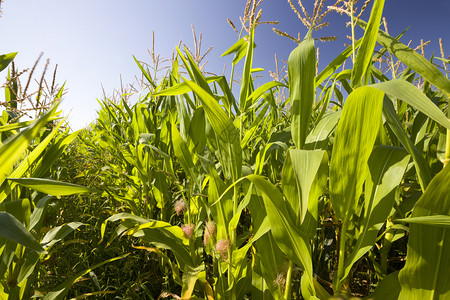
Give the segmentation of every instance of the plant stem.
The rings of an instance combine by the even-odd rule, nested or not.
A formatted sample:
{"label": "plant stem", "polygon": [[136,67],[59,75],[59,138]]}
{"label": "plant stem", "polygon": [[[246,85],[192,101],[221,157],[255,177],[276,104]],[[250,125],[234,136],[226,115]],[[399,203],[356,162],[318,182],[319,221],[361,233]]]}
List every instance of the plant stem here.
{"label": "plant stem", "polygon": [[336,286],[334,290],[334,295],[336,296],[340,294],[341,284],[342,286],[341,281],[344,275],[344,263],[345,255],[346,233],[348,225],[348,224],[347,217],[343,222],[340,232],[340,239],[338,268],[337,275]]}
{"label": "plant stem", "polygon": [[[228,267],[228,290],[233,284],[232,265],[232,260],[233,244],[229,246],[228,253],[228,260],[229,258]],[[233,300],[237,299],[236,298],[236,290],[237,289],[233,288],[231,290],[231,295],[230,299]]]}
{"label": "plant stem", "polygon": [[353,65],[355,62],[355,33],[354,29],[355,27],[354,16],[353,1],[350,1],[351,17],[351,25],[352,43],[352,57]]}
{"label": "plant stem", "polygon": [[394,235],[392,232],[388,231],[389,228],[394,225],[392,221],[388,219],[386,222],[386,231],[387,231],[384,237],[383,243],[383,247],[381,253],[381,268],[383,273],[387,275],[387,263],[389,250],[391,246]]}
{"label": "plant stem", "polygon": [[286,277],[286,285],[285,290],[284,297],[286,300],[290,300],[291,299],[292,289],[292,277],[293,263],[290,259],[289,264],[289,265]]}
{"label": "plant stem", "polygon": [[[447,128],[446,143],[445,158],[443,163],[445,167],[450,159],[450,130],[448,129]],[[448,103],[447,110],[447,116],[450,120],[450,95],[446,95],[448,100],[447,103]]]}

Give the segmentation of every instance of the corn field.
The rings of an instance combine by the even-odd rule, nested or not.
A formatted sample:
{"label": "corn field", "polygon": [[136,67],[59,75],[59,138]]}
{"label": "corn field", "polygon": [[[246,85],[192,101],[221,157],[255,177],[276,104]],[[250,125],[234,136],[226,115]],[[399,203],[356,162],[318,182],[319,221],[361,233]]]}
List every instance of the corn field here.
{"label": "corn field", "polygon": [[[450,141],[448,60],[444,54],[429,60],[380,28],[385,0],[372,0],[369,20],[363,21],[353,8],[353,1],[338,1],[349,16],[352,33],[357,26],[365,30],[362,39],[353,38],[350,45],[321,70],[317,70],[316,30],[322,25],[323,1],[315,1],[314,11],[309,14],[289,2],[309,30],[287,59],[287,74],[256,86],[255,77],[260,70],[253,63],[257,25],[261,23],[256,1],[248,1],[238,40],[222,55],[234,57],[231,78],[204,73],[199,55],[182,46],[176,48],[169,66],[160,70],[134,57],[142,75],[144,88],[135,104],[131,104],[126,94],[101,99],[97,119],[85,129],[72,133],[57,108],[65,88],[52,85],[48,92],[27,93],[21,90],[20,75],[12,63],[16,52],[0,56],[0,69],[9,68],[0,127],[0,299],[7,299],[253,299],[450,299],[450,235],[450,170],[447,164],[450,158]],[[35,121],[21,121],[23,99],[35,100]],[[233,73],[241,60],[244,65],[237,84]]]}

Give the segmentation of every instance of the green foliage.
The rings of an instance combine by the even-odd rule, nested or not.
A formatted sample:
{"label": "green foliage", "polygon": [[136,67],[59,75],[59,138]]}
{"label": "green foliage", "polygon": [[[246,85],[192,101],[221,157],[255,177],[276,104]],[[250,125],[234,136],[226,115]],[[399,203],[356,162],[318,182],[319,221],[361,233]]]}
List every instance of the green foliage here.
{"label": "green foliage", "polygon": [[[254,76],[255,26],[246,27],[249,36],[239,38],[223,55],[234,54],[233,72],[239,61],[244,59],[239,95],[235,94],[225,76],[206,76],[189,49],[177,49],[172,65],[162,80],[154,79],[143,63],[134,58],[146,81],[147,89],[136,103],[130,104],[126,98],[101,100],[97,120],[85,130],[70,134],[61,130],[63,120],[51,130],[45,130],[47,124],[57,119],[54,108],[34,122],[12,122],[6,114],[1,119],[0,215],[2,296],[13,298],[42,294],[44,299],[81,298],[92,296],[152,299],[169,296],[185,299],[289,299],[293,298],[326,299],[333,297],[413,298],[417,295],[432,299],[446,296],[448,292],[446,261],[450,259],[446,251],[449,220],[447,183],[449,174],[447,163],[450,148],[446,134],[450,123],[444,112],[448,109],[449,80],[426,59],[379,29],[384,2],[376,0],[368,24],[351,15],[352,34],[356,23],[366,29],[362,39],[356,41],[316,74],[316,50],[311,27],[303,41],[291,53],[288,63],[288,80],[272,81],[257,86]],[[388,52],[409,68],[392,70],[392,78],[388,78],[373,62]],[[353,53],[356,59],[352,68],[339,70]],[[67,196],[58,201],[51,196]]]}

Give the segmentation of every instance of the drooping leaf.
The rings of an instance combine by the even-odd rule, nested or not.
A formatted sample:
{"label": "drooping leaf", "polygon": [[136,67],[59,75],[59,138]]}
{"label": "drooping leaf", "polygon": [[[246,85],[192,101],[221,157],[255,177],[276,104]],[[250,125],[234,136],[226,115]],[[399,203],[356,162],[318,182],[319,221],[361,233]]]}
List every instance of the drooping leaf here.
{"label": "drooping leaf", "polygon": [[187,266],[182,278],[182,283],[183,281],[181,295],[182,299],[191,299],[192,294],[194,290],[195,284],[196,283],[198,278],[202,272],[205,272],[205,266],[206,265],[202,264],[201,265],[194,268],[189,266]]}
{"label": "drooping leaf", "polygon": [[424,94],[413,85],[405,80],[400,79],[397,79],[375,84],[371,85],[371,87],[378,89],[382,91],[391,96],[396,97],[404,101],[428,116],[432,119],[448,129],[450,129],[450,122],[439,108]]}
{"label": "drooping leaf", "polygon": [[84,223],[78,222],[72,222],[65,224],[51,229],[47,232],[41,242],[41,243],[44,247],[48,248],[52,246],[63,239],[68,235],[77,229],[81,226],[85,225]]}
{"label": "drooping leaf", "polygon": [[[235,53],[235,56],[233,60],[233,64],[237,64],[241,59],[245,57],[247,53],[247,49],[249,42],[249,36],[244,36],[246,37],[241,38],[226,51],[220,56],[222,57]],[[257,47],[256,46],[253,42],[253,48]]]}
{"label": "drooping leaf", "polygon": [[259,87],[250,94],[246,100],[245,109],[247,109],[252,105],[256,102],[255,101],[259,100],[261,96],[269,90],[273,88],[281,86],[286,86],[282,83],[277,81],[271,81],[266,83]]}
{"label": "drooping leaf", "polygon": [[17,54],[17,52],[14,52],[12,53],[0,55],[0,72],[6,68],[9,64],[14,59]]}
{"label": "drooping leaf", "polygon": [[55,196],[63,196],[76,194],[81,193],[88,193],[96,191],[90,188],[74,184],[47,179],[39,178],[8,178],[8,180],[19,184],[28,188],[33,189],[37,191]]}
{"label": "drooping leaf", "polygon": [[10,214],[5,212],[0,212],[0,235],[7,239],[20,244],[28,248],[38,252],[46,252],[43,248],[25,227],[25,226]]}
{"label": "drooping leaf", "polygon": [[450,228],[450,216],[446,215],[429,215],[431,216],[413,217],[401,219],[396,219],[393,221],[398,222],[414,224],[418,224],[432,226],[444,228]]}
{"label": "drooping leaf", "polygon": [[[450,80],[445,77],[432,63],[418,53],[381,30],[378,33],[377,42],[379,43],[406,65],[424,77],[424,79],[437,87],[443,91],[448,95],[450,95]],[[359,19],[358,21],[358,25],[365,29],[367,25],[363,20]]]}

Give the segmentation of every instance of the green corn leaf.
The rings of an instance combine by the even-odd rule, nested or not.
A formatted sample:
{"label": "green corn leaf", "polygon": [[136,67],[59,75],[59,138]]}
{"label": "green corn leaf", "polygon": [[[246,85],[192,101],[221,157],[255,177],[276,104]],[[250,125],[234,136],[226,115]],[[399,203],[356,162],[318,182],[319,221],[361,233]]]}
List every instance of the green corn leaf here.
{"label": "green corn leaf", "polygon": [[64,82],[61,87],[58,91],[54,99],[55,100],[60,100],[62,97],[63,96],[66,82]]}
{"label": "green corn leaf", "polygon": [[[244,36],[246,37],[241,38],[226,51],[220,56],[222,57],[235,53],[235,56],[233,60],[233,64],[237,64],[241,59],[245,57],[247,53],[247,49],[249,44],[248,39],[249,41],[249,36]],[[257,47],[256,46],[254,42],[253,44],[253,48]]]}
{"label": "green corn leaf", "polygon": [[16,219],[27,227],[29,227],[30,222],[31,206],[30,200],[26,198],[22,199],[14,200],[0,203],[0,211],[3,211],[8,213],[15,217]]}
{"label": "green corn leaf", "polygon": [[186,266],[182,279],[182,288],[181,295],[182,299],[192,299],[191,297],[194,290],[195,284],[197,280],[203,271],[204,274],[205,270],[205,264],[201,264],[200,266],[193,268],[195,267]]}
{"label": "green corn leaf", "polygon": [[367,297],[363,298],[369,300],[399,300],[399,295],[401,288],[398,277],[399,273],[400,272],[396,271],[388,275],[380,282],[375,290],[372,294]]}
{"label": "green corn leaf", "polygon": [[148,220],[148,222],[140,225],[131,229],[126,233],[129,235],[133,235],[137,232],[144,229],[157,229],[165,233],[174,237],[180,242],[184,245],[187,246],[189,245],[189,239],[185,237],[185,235],[182,229],[178,226],[171,225],[170,223],[164,222],[162,221]]}
{"label": "green corn leaf", "polygon": [[151,84],[153,88],[156,88],[156,86],[154,82],[151,78],[151,77],[148,73],[144,68],[141,63],[137,60],[135,56],[133,54],[133,58],[141,71],[144,76],[150,84]]}
{"label": "green corn leaf", "polygon": [[365,199],[364,210],[361,216],[363,220],[360,229],[356,244],[353,248],[352,252],[345,262],[345,268],[343,280],[347,277],[356,261],[358,260],[374,246],[380,229],[390,213],[394,204],[395,192],[401,181],[405,172],[410,157],[404,149],[400,148],[384,146],[379,146],[374,149],[368,161],[369,169],[365,187]]}
{"label": "green corn leaf", "polygon": [[23,153],[27,148],[31,140],[38,134],[40,129],[48,122],[50,118],[54,116],[57,106],[55,106],[48,112],[41,117],[20,133],[13,137],[3,144],[0,148],[0,184],[2,184],[8,175],[12,170],[15,164],[21,157]]}
{"label": "green corn leaf", "polygon": [[[8,69],[7,80],[8,82],[9,80],[9,84],[5,86],[5,100],[9,106],[13,108],[17,108],[17,103],[18,87],[18,83],[17,78],[11,78],[10,69]],[[10,111],[3,111],[8,114],[15,115],[15,113]]]}
{"label": "green corn leaf", "polygon": [[[349,58],[352,53],[352,45],[348,47],[335,58],[334,58],[332,62],[330,63],[316,76],[315,81],[315,87],[317,87],[327,78],[333,74],[335,74],[335,71]],[[362,39],[360,39],[355,42],[355,48],[359,47],[361,45]]]}
{"label": "green corn leaf", "polygon": [[275,284],[274,281],[280,271],[281,267],[286,261],[282,251],[280,250],[271,234],[270,233],[265,236],[261,238],[260,242],[257,242],[258,251],[257,251],[259,266],[260,270],[256,269],[252,270],[260,273],[264,282],[263,281],[263,285],[270,291],[270,294],[264,291],[264,287],[261,285],[260,290],[264,292],[265,297],[261,295],[258,299],[283,299],[283,292],[280,287]]}
{"label": "green corn leaf", "polygon": [[[34,122],[34,120],[30,120],[32,121],[26,121],[8,124],[7,124],[0,126],[0,132],[6,132],[11,131],[22,128],[28,126]],[[61,119],[58,117],[52,117],[47,121],[51,121]]]}
{"label": "green corn leaf", "polygon": [[185,142],[180,134],[177,129],[175,124],[172,124],[172,140],[174,153],[180,163],[187,174],[191,177],[200,189],[201,185],[201,179],[197,170],[192,160],[192,155],[189,150]]}
{"label": "green corn leaf", "polygon": [[[193,267],[193,261],[188,249],[189,240],[184,235],[184,233],[180,227],[171,225],[172,224],[166,222],[147,219],[130,214],[125,213],[121,213],[109,217],[102,226],[102,228],[106,227],[106,222],[108,221],[112,222],[120,220],[125,221],[121,223],[122,228],[121,232],[116,233],[120,235],[128,229],[128,234],[138,238],[145,242],[154,244],[159,248],[171,250],[175,256],[182,269],[188,265]],[[137,227],[135,223],[139,224]],[[132,221],[127,223],[126,221]]]}
{"label": "green corn leaf", "polygon": [[41,223],[42,223],[44,214],[46,207],[46,205],[50,199],[54,198],[53,197],[49,195],[42,197],[39,201],[38,201],[34,210],[30,217],[30,222],[29,229],[31,230]]}
{"label": "green corn leaf", "polygon": [[236,100],[226,80],[225,76],[220,76],[217,81],[218,84],[222,90],[224,94],[224,99],[227,106],[227,109],[231,115],[231,107],[233,107],[235,112],[238,112],[238,108]]}
{"label": "green corn leaf", "polygon": [[[222,57],[238,52],[240,52],[241,49],[245,49],[246,52],[248,36],[246,36],[240,39],[228,49],[220,56]],[[245,51],[244,54],[242,57],[246,56],[245,55]]]}
{"label": "green corn leaf", "polygon": [[[379,43],[406,65],[424,77],[424,79],[437,87],[443,91],[448,95],[450,95],[450,80],[445,77],[432,63],[418,53],[381,30],[379,29],[377,41]],[[358,25],[365,29],[367,25],[363,20],[359,20]]]}
{"label": "green corn leaf", "polygon": [[252,123],[247,130],[243,138],[240,143],[241,144],[241,148],[244,148],[250,145],[249,141],[256,136],[257,138],[258,136],[258,131],[261,130],[261,124],[266,117],[266,113],[269,109],[269,105],[265,105],[258,113],[256,117]]}
{"label": "green corn leaf", "polygon": [[417,109],[435,121],[450,130],[450,122],[439,108],[424,94],[413,85],[405,80],[399,79],[389,81],[375,84],[371,85],[371,87],[378,89],[384,92],[389,95],[400,99]]}
{"label": "green corn leaf", "polygon": [[[259,175],[248,175],[245,178],[251,181],[262,195],[267,214],[270,224],[272,234],[277,243],[280,248],[290,260],[302,267],[306,275],[310,278],[310,282],[313,282],[313,276],[311,251],[308,240],[302,234],[291,218],[292,212],[290,214],[289,209],[283,199],[281,192],[272,184]],[[315,294],[313,286],[309,286],[310,292],[311,294]]]}
{"label": "green corn leaf", "polygon": [[[450,297],[450,282],[446,279],[450,278],[450,254],[448,250],[450,246],[450,231],[446,228],[439,227],[422,224],[410,223],[409,237],[407,249],[407,261],[404,268],[399,272],[399,280],[402,288],[400,294],[399,299],[446,299]],[[450,187],[448,183],[450,182],[450,166],[448,165],[434,177],[413,209],[412,218],[443,215],[450,216]]]}
{"label": "green corn leaf", "polygon": [[[351,82],[352,88],[356,88],[361,85],[361,81],[364,75],[368,76],[366,74],[369,68],[372,63],[372,58],[374,49],[377,39],[378,32],[383,10],[385,0],[375,0],[372,9],[370,17],[367,28],[365,31],[361,45],[358,51],[352,71]],[[364,79],[368,82],[368,78]]]}
{"label": "green corn leaf", "polygon": [[412,224],[416,224],[432,226],[444,228],[450,228],[450,216],[446,215],[428,215],[430,216],[417,217],[413,217],[401,219],[395,219],[394,222],[408,223]]}
{"label": "green corn leaf", "polygon": [[[43,155],[38,161],[34,169],[31,174],[32,177],[42,177],[49,176],[50,169],[52,165],[61,155],[70,143],[77,137],[81,130],[72,133],[66,136],[61,136],[56,138],[55,142],[51,146],[47,148]],[[12,177],[19,177],[15,176],[9,175]]]}
{"label": "green corn leaf", "polygon": [[194,144],[194,149],[193,147],[192,152],[202,154],[206,146],[207,140],[205,133],[206,123],[205,117],[206,119],[205,113],[202,107],[198,107],[193,113],[189,129],[189,136],[191,140]]}
{"label": "green corn leaf", "polygon": [[78,185],[48,179],[36,178],[8,178],[8,180],[19,184],[28,188],[33,189],[37,191],[55,196],[63,196],[76,194],[81,193],[86,193],[95,192],[95,190],[90,188]]}
{"label": "green corn leaf", "polygon": [[355,90],[350,94],[345,103],[342,115],[338,124],[330,167],[330,193],[332,205],[337,217],[342,220],[347,220],[354,212],[366,177],[367,169],[367,163],[381,124],[381,116],[384,93],[373,88],[365,86]]}
{"label": "green corn leaf", "polygon": [[27,230],[23,224],[10,214],[5,212],[0,212],[0,236],[1,236],[9,240],[20,244],[28,248],[38,252],[46,252],[43,248],[36,240]]}
{"label": "green corn leaf", "polygon": [[[288,157],[283,167],[282,175],[283,180],[282,183],[283,191],[295,215],[295,222],[305,236],[314,236],[316,227],[314,223],[310,225],[304,223],[305,219],[308,213],[308,221],[310,222],[314,220],[317,222],[317,210],[312,207],[317,207],[318,199],[310,199],[310,193],[312,189],[314,181],[321,165],[325,151],[319,150],[314,151],[308,150],[290,149],[288,153]],[[313,215],[310,214],[314,211]]]}
{"label": "green corn leaf", "polygon": [[186,84],[197,94],[202,102],[204,110],[215,134],[219,156],[219,160],[222,166],[226,178],[235,181],[241,177],[242,165],[242,152],[240,144],[239,134],[232,121],[226,114],[214,97],[192,81],[185,80]]}
{"label": "green corn leaf", "polygon": [[259,87],[250,94],[246,100],[245,109],[246,110],[251,106],[257,101],[259,100],[261,96],[269,90],[276,87],[285,86],[283,83],[276,81],[272,81],[266,83]]}
{"label": "green corn leaf", "polygon": [[137,238],[138,238],[147,243],[151,243],[160,248],[164,249],[168,249],[172,251],[179,264],[182,269],[186,266],[194,266],[193,261],[187,246],[182,243],[176,236],[170,233],[171,232],[163,229],[165,228],[158,228],[154,229],[148,228],[143,228],[132,235]]}
{"label": "green corn leaf", "polygon": [[[190,92],[191,90],[188,85],[184,82],[181,82],[181,83],[171,86],[161,91],[154,93],[153,96],[168,96],[181,95]],[[205,78],[207,83],[217,82],[223,78],[225,78],[222,76],[211,76]]]}
{"label": "green corn leaf", "polygon": [[0,71],[4,70],[11,62],[15,57],[17,54],[17,52],[13,52],[8,54],[0,55]]}
{"label": "green corn leaf", "polygon": [[81,226],[85,225],[84,223],[78,222],[72,222],[53,228],[47,232],[43,239],[42,238],[41,244],[47,249],[63,239],[68,235],[77,229]]}
{"label": "green corn leaf", "polygon": [[[217,225],[217,240],[228,238],[229,234],[228,229],[228,225],[233,216],[233,210],[232,191],[225,192],[227,187],[217,173],[217,172],[213,167],[209,167],[209,176],[208,201],[211,208],[211,212]],[[212,204],[217,202],[217,204],[215,205]]]}
{"label": "green corn leaf", "polygon": [[212,92],[208,84],[206,79],[203,75],[200,69],[188,50],[186,46],[185,48],[185,53],[189,63],[192,74],[195,77],[191,78],[191,79],[204,90],[210,94],[212,96]]}
{"label": "green corn leaf", "polygon": [[[239,100],[239,105],[240,111],[242,114],[245,110],[246,102],[248,95],[251,90],[250,87],[253,84],[251,74],[253,58],[253,47],[247,46],[247,49],[244,67],[242,75],[241,86]],[[252,26],[251,31],[249,36],[249,40],[248,44],[253,46],[254,34],[254,26]]]}
{"label": "green corn leaf", "polygon": [[17,283],[19,284],[24,280],[34,273],[34,271],[39,262],[40,257],[39,253],[35,252],[31,252],[26,255],[25,260],[23,264],[20,269],[17,279]]}
{"label": "green corn leaf", "polygon": [[340,119],[343,110],[341,110],[334,112],[330,113],[322,117],[322,118],[311,131],[308,135],[305,142],[305,149],[312,150],[319,149],[326,150],[328,145],[328,140],[331,135],[334,131]]}
{"label": "green corn leaf", "polygon": [[394,133],[402,145],[408,152],[412,157],[415,164],[416,171],[422,191],[423,189],[424,191],[431,180],[431,172],[429,167],[422,154],[415,146],[409,138],[402,126],[402,125],[395,111],[395,109],[391,101],[385,97],[383,101],[383,114],[386,119],[387,123]]}
{"label": "green corn leaf", "polygon": [[[29,169],[47,148],[48,145],[59,132],[60,127],[65,120],[62,120],[52,131],[47,137],[38,144],[30,154],[26,156],[24,160],[15,168],[13,172],[8,175],[13,178],[18,178],[22,177],[25,172]],[[4,200],[14,187],[17,184],[12,184],[0,192],[0,201]],[[58,156],[54,157],[50,157],[53,161],[57,159]]]}
{"label": "green corn leaf", "polygon": [[308,132],[315,92],[314,85],[316,62],[314,41],[311,29],[297,48],[292,51],[289,57],[288,62],[289,90],[292,108],[291,109],[292,118],[291,129],[292,138],[295,145],[298,149],[302,149]]}

